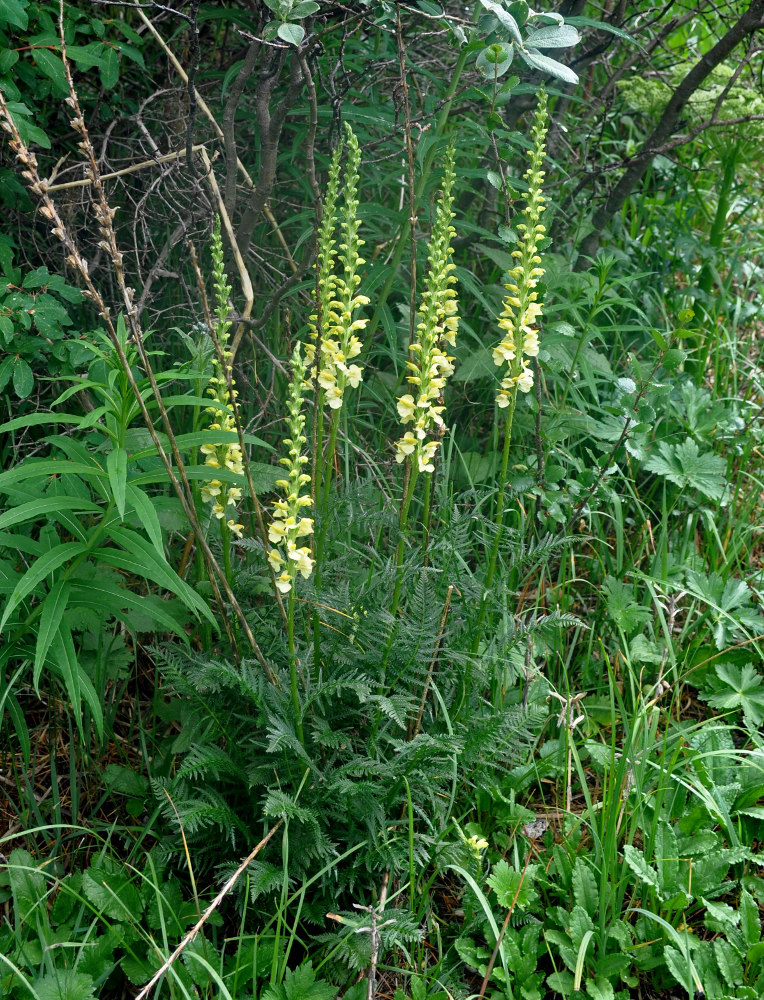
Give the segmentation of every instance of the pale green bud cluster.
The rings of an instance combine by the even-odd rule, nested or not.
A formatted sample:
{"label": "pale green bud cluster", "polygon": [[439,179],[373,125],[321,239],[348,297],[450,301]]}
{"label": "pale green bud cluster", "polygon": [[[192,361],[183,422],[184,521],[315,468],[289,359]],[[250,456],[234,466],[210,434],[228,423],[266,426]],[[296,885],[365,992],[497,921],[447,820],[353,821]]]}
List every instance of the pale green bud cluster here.
{"label": "pale green bud cluster", "polygon": [[443,391],[448,377],[453,374],[453,357],[448,355],[446,345],[454,346],[459,321],[455,285],[452,240],[456,233],[451,223],[453,216],[454,153],[451,147],[446,157],[443,188],[437,209],[428,251],[428,269],[421,301],[415,341],[411,346],[414,359],[407,362],[409,373],[407,380],[413,391],[403,395],[396,402],[402,424],[413,424],[396,443],[396,460],[400,463],[410,456],[419,472],[434,472],[433,461],[445,429],[444,418]]}
{"label": "pale green bud cluster", "polygon": [[287,404],[289,435],[284,441],[288,455],[278,460],[288,471],[287,478],[278,480],[276,484],[283,492],[284,497],[273,502],[273,519],[267,534],[272,547],[267,556],[276,576],[276,585],[281,593],[289,593],[299,572],[306,579],[311,575],[314,565],[310,547],[298,543],[313,533],[313,518],[302,515],[312,504],[310,494],[301,492],[311,481],[310,475],[303,471],[309,459],[302,453],[306,442],[304,431],[305,419],[302,409],[306,375],[306,366],[301,354],[301,346],[298,341],[292,356],[292,376]]}
{"label": "pale green bud cluster", "polygon": [[518,262],[509,272],[509,280],[505,287],[507,291],[498,325],[504,332],[503,340],[493,349],[493,361],[498,366],[508,364],[509,371],[502,379],[497,395],[498,407],[509,407],[511,395],[518,389],[526,394],[533,386],[533,373],[527,362],[528,358],[535,357],[539,354],[538,323],[543,307],[538,301],[537,285],[544,272],[538,252],[538,244],[547,230],[539,221],[545,209],[542,188],[545,173],[541,168],[545,155],[544,143],[547,131],[547,94],[542,88],[531,134],[533,145],[529,166],[524,176],[529,188],[522,222],[516,226],[520,234],[520,247],[511,253]]}
{"label": "pale green bud cluster", "polygon": [[[232,375],[231,353],[228,349],[230,327],[228,301],[231,291],[225,272],[220,223],[218,218],[211,240],[211,251],[215,297],[216,335],[223,357],[223,364],[216,355],[214,362],[214,373],[210,380],[206,391],[212,398],[212,404],[204,411],[213,418],[207,428],[213,431],[236,432],[236,426],[232,410],[237,393]],[[211,478],[202,484],[201,495],[203,502],[212,504],[212,514],[220,520],[225,519],[229,530],[237,537],[241,537],[243,526],[235,520],[236,507],[243,493],[239,487],[227,486],[218,478]],[[205,457],[205,465],[211,469],[226,469],[239,475],[244,475],[242,452],[238,442],[201,445],[200,451]]]}
{"label": "pale green bud cluster", "polygon": [[344,182],[344,205],[339,248],[339,261],[342,265],[342,275],[333,273],[337,252],[334,235],[336,223],[340,165],[344,145],[339,145],[332,159],[322,221],[318,231],[317,288],[316,295],[318,311],[310,317],[309,333],[311,340],[306,346],[306,361],[308,368],[317,368],[317,381],[330,408],[340,409],[346,389],[359,387],[363,374],[361,366],[351,362],[361,353],[362,345],[358,335],[366,327],[368,320],[359,316],[359,311],[370,302],[368,297],[357,292],[362,279],[357,271],[366,262],[359,254],[364,242],[358,235],[358,190],[360,151],[357,139],[350,126],[346,124],[347,160]]}

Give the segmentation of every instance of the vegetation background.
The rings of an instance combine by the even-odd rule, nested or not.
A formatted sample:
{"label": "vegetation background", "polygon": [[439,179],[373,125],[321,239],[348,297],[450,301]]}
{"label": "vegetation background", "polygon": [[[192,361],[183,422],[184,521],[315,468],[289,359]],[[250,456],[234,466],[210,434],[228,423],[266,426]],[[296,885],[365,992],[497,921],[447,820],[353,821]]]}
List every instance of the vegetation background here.
{"label": "vegetation background", "polygon": [[0,202],[0,432],[0,997],[66,1000],[158,997],[245,1000],[700,997],[758,999],[764,990],[762,559],[762,177],[764,0],[528,4],[302,0],[179,0],[178,4],[0,0]]}

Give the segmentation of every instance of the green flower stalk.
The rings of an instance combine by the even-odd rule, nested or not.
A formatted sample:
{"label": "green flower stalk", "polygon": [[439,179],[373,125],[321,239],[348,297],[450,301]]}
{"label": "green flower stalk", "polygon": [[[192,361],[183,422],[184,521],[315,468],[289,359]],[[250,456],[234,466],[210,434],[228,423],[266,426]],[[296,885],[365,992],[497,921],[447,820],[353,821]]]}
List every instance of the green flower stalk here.
{"label": "green flower stalk", "polygon": [[538,253],[538,243],[547,230],[539,221],[545,209],[542,188],[545,173],[541,168],[545,155],[544,143],[548,127],[547,98],[546,91],[541,90],[531,133],[533,145],[529,166],[524,176],[528,189],[523,221],[516,226],[520,234],[520,247],[511,253],[518,263],[509,271],[509,280],[505,287],[507,291],[498,325],[504,332],[503,340],[493,349],[493,359],[496,366],[509,365],[509,371],[502,379],[497,395],[497,403],[500,408],[512,407],[517,390],[527,394],[533,386],[533,373],[525,359],[538,356],[539,348],[537,324],[542,312],[542,304],[538,302],[537,283],[544,273]]}
{"label": "green flower stalk", "polygon": [[309,458],[302,453],[306,440],[304,433],[305,419],[302,408],[306,374],[306,366],[301,354],[301,346],[298,342],[292,356],[292,379],[289,390],[287,419],[290,436],[284,439],[289,455],[278,460],[288,469],[287,479],[277,480],[276,485],[283,491],[284,497],[273,503],[273,519],[268,532],[269,541],[274,546],[267,556],[276,576],[276,584],[280,592],[286,594],[292,591],[298,573],[307,579],[311,575],[314,565],[310,547],[299,543],[313,533],[313,519],[304,515],[304,510],[312,505],[311,495],[302,492],[304,486],[310,483],[312,477],[303,470]]}
{"label": "green flower stalk", "polygon": [[[542,311],[536,287],[543,272],[537,244],[547,230],[539,221],[544,209],[542,186],[545,173],[541,168],[545,155],[544,143],[547,131],[548,112],[546,91],[541,88],[531,133],[533,143],[529,166],[524,176],[529,187],[522,222],[516,226],[521,235],[519,248],[512,252],[518,262],[510,271],[499,326],[505,332],[501,342],[493,351],[494,362],[498,365],[508,364],[509,370],[502,380],[497,395],[497,405],[506,411],[501,468],[493,520],[496,527],[484,584],[484,593],[474,637],[472,653],[478,652],[488,606],[488,600],[496,570],[503,531],[507,477],[513,422],[518,390],[526,394],[533,387],[533,373],[525,359],[538,355],[539,348],[537,323]],[[465,680],[465,690],[469,689],[471,674],[468,668]]]}
{"label": "green flower stalk", "polygon": [[455,285],[452,240],[456,233],[451,223],[453,216],[454,153],[451,147],[446,158],[442,196],[437,208],[428,252],[428,269],[421,303],[415,341],[411,346],[414,359],[407,362],[410,373],[407,379],[414,391],[398,398],[397,407],[401,422],[413,424],[396,443],[396,459],[400,464],[409,457],[418,472],[434,472],[433,461],[445,429],[442,398],[447,379],[453,372],[453,358],[446,353],[446,345],[454,346],[459,321]]}
{"label": "green flower stalk", "polygon": [[361,280],[358,270],[365,262],[359,253],[364,241],[359,238],[358,191],[360,151],[357,139],[350,126],[346,124],[347,161],[344,182],[344,204],[339,251],[342,274],[334,274],[336,252],[334,237],[342,145],[336,150],[331,165],[323,218],[318,235],[318,269],[317,294],[319,311],[311,317],[309,332],[312,342],[306,346],[306,360],[308,367],[318,366],[317,380],[328,406],[335,411],[341,409],[346,389],[358,387],[362,378],[362,368],[351,361],[361,353],[362,345],[358,335],[366,326],[369,320],[358,316],[359,310],[370,303],[368,296],[357,293]]}
{"label": "green flower stalk", "polygon": [[[204,411],[212,417],[207,429],[214,431],[236,432],[235,420],[231,409],[238,394],[235,390],[231,364],[232,354],[228,349],[230,328],[228,300],[231,291],[225,271],[219,217],[212,235],[211,246],[215,300],[215,334],[223,360],[216,356],[213,363],[214,371],[206,391],[212,398],[211,405]],[[201,495],[203,502],[211,504],[214,516],[225,523],[228,530],[237,537],[241,537],[244,527],[235,520],[236,506],[242,497],[242,490],[235,486],[227,486],[214,476],[202,484]],[[205,466],[212,470],[226,469],[239,475],[244,475],[243,456],[238,442],[201,445],[200,451],[205,457]]]}

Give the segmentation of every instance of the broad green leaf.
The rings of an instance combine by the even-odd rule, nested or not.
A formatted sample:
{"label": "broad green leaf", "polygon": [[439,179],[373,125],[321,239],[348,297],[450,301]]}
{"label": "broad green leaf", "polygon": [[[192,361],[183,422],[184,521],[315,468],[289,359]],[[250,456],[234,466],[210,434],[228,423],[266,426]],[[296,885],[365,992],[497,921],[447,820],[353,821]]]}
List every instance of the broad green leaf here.
{"label": "broad green leaf", "polygon": [[575,27],[568,24],[541,27],[531,32],[526,39],[526,46],[533,48],[541,49],[570,47],[579,43],[581,37]]}
{"label": "broad green leaf", "polygon": [[278,36],[287,43],[295,46],[299,46],[305,36],[305,29],[300,25],[289,23],[283,23],[278,26],[277,31]]}
{"label": "broad green leaf", "polygon": [[317,12],[320,8],[318,3],[314,2],[314,0],[302,0],[290,9],[290,17],[293,17],[301,19],[309,16]]}
{"label": "broad green leaf", "polygon": [[121,519],[124,519],[125,507],[125,499],[127,472],[127,453],[124,448],[118,447],[108,453],[106,465],[113,497]]}
{"label": "broad green leaf", "polygon": [[33,683],[36,691],[39,691],[39,680],[49,649],[55,638],[68,603],[70,591],[70,584],[64,580],[59,580],[53,587],[43,602],[41,611],[36,644],[33,677]]}
{"label": "broad green leaf", "polygon": [[32,857],[26,850],[16,849],[11,852],[7,862],[7,870],[17,915],[22,922],[30,921],[34,927],[34,911],[41,913],[46,909],[47,903],[46,879]]}
{"label": "broad green leaf", "polygon": [[67,44],[66,49],[67,57],[73,61],[81,69],[91,69],[95,67],[102,67],[106,48],[100,41],[83,46]]}
{"label": "broad green leaf", "polygon": [[100,78],[102,87],[106,90],[110,90],[117,84],[119,77],[119,58],[117,49],[111,46],[106,46],[104,52],[103,59],[100,68]]}
{"label": "broad green leaf", "polygon": [[514,42],[519,46],[523,46],[523,40],[517,23],[514,17],[499,3],[493,2],[493,0],[481,0],[482,5],[494,15],[502,26],[509,34]]}
{"label": "broad green leaf", "polygon": [[539,51],[531,49],[525,49],[521,51],[522,58],[531,66],[536,69],[549,74],[568,83],[577,84],[579,81],[577,74],[567,66],[551,58],[544,55]]}
{"label": "broad green leaf", "polygon": [[55,511],[70,510],[81,512],[92,512],[97,513],[103,510],[94,503],[75,497],[55,496],[53,497],[45,497],[27,502],[9,510],[0,516],[0,530],[26,521],[36,519],[44,515]]}
{"label": "broad green leaf", "polygon": [[742,958],[728,941],[723,938],[717,938],[713,943],[713,950],[717,965],[726,984],[730,989],[743,984],[743,965]]}
{"label": "broad green leaf", "polygon": [[3,0],[0,3],[0,24],[9,24],[22,30],[26,29],[28,25],[28,17],[27,12],[28,4],[27,0]]}
{"label": "broad green leaf", "polygon": [[87,545],[83,543],[76,543],[72,542],[59,544],[36,560],[23,576],[16,586],[7,603],[0,624],[0,632],[2,631],[14,610],[38,585],[45,577],[60,567],[66,562],[87,551]]}
{"label": "broad green leaf", "polygon": [[16,358],[13,370],[13,386],[17,397],[21,399],[26,398],[31,392],[34,386],[34,376],[32,370],[26,361],[20,358]]}
{"label": "broad green leaf", "polygon": [[634,598],[634,587],[608,575],[602,585],[602,592],[606,600],[607,614],[616,625],[628,634],[643,626],[653,618],[652,613],[649,609],[639,604]]}
{"label": "broad green leaf", "polygon": [[[514,54],[514,48],[511,43],[497,43],[487,47],[477,56],[476,67],[489,79],[499,78],[508,70],[512,63]],[[498,179],[498,184],[489,178],[493,186],[501,189],[501,178],[494,174]]]}
{"label": "broad green leaf", "polygon": [[65,74],[63,62],[60,56],[46,48],[41,48],[35,47],[33,50],[34,59],[38,69],[52,81],[60,97],[68,93],[68,87]]}

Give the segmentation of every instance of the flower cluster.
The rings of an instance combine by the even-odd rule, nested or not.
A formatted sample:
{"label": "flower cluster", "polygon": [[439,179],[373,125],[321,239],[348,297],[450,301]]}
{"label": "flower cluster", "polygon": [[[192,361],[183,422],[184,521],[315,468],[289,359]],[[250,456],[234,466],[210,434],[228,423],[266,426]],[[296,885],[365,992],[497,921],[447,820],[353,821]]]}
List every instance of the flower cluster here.
{"label": "flower cluster", "polygon": [[520,247],[511,253],[518,262],[510,271],[499,326],[504,332],[503,340],[493,349],[493,359],[497,367],[507,363],[509,371],[502,379],[497,395],[497,404],[503,408],[509,406],[512,397],[517,390],[526,393],[533,387],[533,374],[525,359],[538,356],[539,348],[537,324],[542,312],[536,287],[544,272],[538,252],[538,243],[547,231],[539,221],[544,209],[542,186],[545,173],[541,168],[545,154],[544,142],[547,131],[547,93],[542,89],[538,102],[531,135],[533,144],[529,167],[524,176],[528,189],[523,221],[517,225],[520,236]]}
{"label": "flower cluster", "polygon": [[358,190],[360,151],[357,139],[350,126],[346,125],[348,155],[344,183],[344,206],[339,253],[343,274],[334,274],[334,265],[337,254],[334,235],[339,187],[339,174],[343,145],[339,144],[331,163],[323,216],[318,235],[317,285],[316,292],[317,312],[310,317],[309,333],[312,341],[306,345],[306,362],[308,367],[316,367],[318,383],[330,408],[340,410],[346,387],[357,388],[362,378],[362,367],[350,362],[360,354],[362,347],[358,334],[366,327],[368,320],[357,316],[358,311],[370,303],[368,297],[357,292],[361,279],[358,270],[365,262],[358,253],[364,242],[358,235]]}
{"label": "flower cluster", "polygon": [[305,579],[311,575],[314,563],[309,546],[298,546],[299,540],[313,533],[313,518],[303,516],[304,509],[312,504],[310,495],[301,493],[303,487],[310,483],[311,478],[303,469],[309,459],[301,453],[306,441],[304,433],[305,417],[301,411],[305,386],[306,368],[298,342],[292,355],[292,379],[289,391],[287,420],[290,436],[283,440],[288,449],[288,457],[283,457],[279,460],[288,470],[288,478],[277,481],[276,485],[284,491],[284,499],[278,499],[273,504],[273,519],[268,532],[269,541],[273,545],[268,554],[269,562],[276,575],[276,585],[281,593],[289,593],[299,571]]}
{"label": "flower cluster", "polygon": [[[228,300],[231,290],[225,275],[220,223],[218,218],[212,237],[211,248],[215,297],[215,333],[222,356],[222,361],[216,356],[214,362],[214,373],[209,381],[207,392],[212,398],[212,404],[204,411],[212,417],[208,430],[223,431],[229,435],[237,431],[232,409],[237,393],[232,375],[231,359],[233,354],[227,348],[231,324],[228,318]],[[224,484],[219,478],[212,478],[204,483],[201,489],[202,501],[212,504],[213,515],[220,520],[225,519],[229,530],[237,537],[241,537],[243,525],[236,522],[235,518],[228,516],[227,507],[232,506],[234,510],[242,495],[240,487]],[[200,449],[205,458],[205,466],[211,469],[225,469],[238,475],[244,475],[242,452],[238,440],[219,444],[203,444]]]}
{"label": "flower cluster", "polygon": [[415,341],[411,344],[412,359],[407,362],[409,373],[407,380],[413,391],[402,395],[396,403],[402,424],[413,424],[396,443],[396,459],[399,463],[410,457],[419,472],[434,472],[433,461],[445,427],[442,415],[445,408],[442,402],[443,390],[449,376],[453,374],[453,358],[447,354],[447,345],[454,345],[459,322],[453,271],[451,239],[456,235],[451,223],[453,216],[454,152],[450,148],[446,159],[442,192],[436,212],[428,253],[428,269],[421,301]]}

